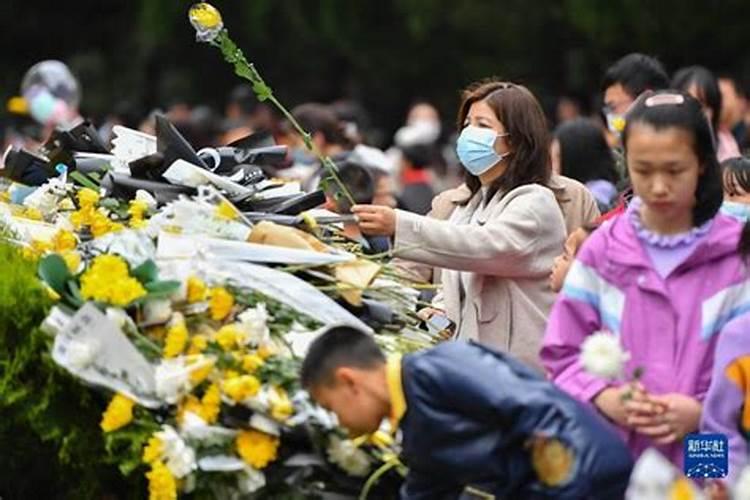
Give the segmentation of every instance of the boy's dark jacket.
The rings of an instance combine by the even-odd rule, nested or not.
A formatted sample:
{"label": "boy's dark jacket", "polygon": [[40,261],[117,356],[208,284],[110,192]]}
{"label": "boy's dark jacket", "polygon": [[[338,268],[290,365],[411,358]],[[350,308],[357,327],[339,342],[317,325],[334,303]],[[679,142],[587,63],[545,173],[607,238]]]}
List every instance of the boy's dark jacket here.
{"label": "boy's dark jacket", "polygon": [[[465,486],[471,486],[504,500],[555,499],[617,499],[623,496],[633,464],[629,450],[608,424],[590,409],[575,401],[526,366],[506,355],[473,343],[451,342],[423,352],[404,357],[402,364],[402,382],[407,408],[400,425],[403,436],[403,457],[410,471],[401,493],[402,498],[435,500],[459,498]],[[558,450],[561,443],[572,455],[572,467],[562,482],[553,487],[542,484],[532,466],[529,439],[535,437],[551,438]],[[539,439],[537,443],[553,442]]]}

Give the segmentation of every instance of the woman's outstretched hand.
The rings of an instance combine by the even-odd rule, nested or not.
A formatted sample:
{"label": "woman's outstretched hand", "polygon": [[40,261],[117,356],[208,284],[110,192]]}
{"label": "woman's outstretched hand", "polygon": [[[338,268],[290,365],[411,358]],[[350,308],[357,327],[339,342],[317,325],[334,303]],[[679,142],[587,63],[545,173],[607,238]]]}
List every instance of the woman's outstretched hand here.
{"label": "woman's outstretched hand", "polygon": [[373,205],[354,205],[351,210],[358,218],[358,225],[363,234],[374,236],[392,236],[395,234],[396,222],[396,214],[395,210],[387,206]]}

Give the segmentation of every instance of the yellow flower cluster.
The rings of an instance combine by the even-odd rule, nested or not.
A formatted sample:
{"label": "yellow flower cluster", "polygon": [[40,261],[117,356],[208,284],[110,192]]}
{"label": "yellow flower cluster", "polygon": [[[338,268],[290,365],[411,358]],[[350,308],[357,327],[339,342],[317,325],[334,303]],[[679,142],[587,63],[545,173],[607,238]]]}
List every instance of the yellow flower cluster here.
{"label": "yellow flower cluster", "polygon": [[77,241],[75,236],[72,232],[62,229],[54,235],[52,242],[55,251],[60,253],[71,250],[75,250],[77,245]]}
{"label": "yellow flower cluster", "polygon": [[146,475],[149,482],[149,500],[176,500],[177,496],[177,482],[167,466],[161,460],[151,463],[151,470]]}
{"label": "yellow flower cluster", "polygon": [[223,381],[222,388],[224,393],[236,402],[241,402],[248,398],[256,395],[260,389],[261,385],[260,381],[255,377],[251,375],[239,375],[233,373]]}
{"label": "yellow flower cluster", "polygon": [[110,432],[121,428],[129,424],[133,419],[133,409],[135,402],[126,396],[118,393],[113,397],[103,415],[100,424],[101,429],[105,432]]}
{"label": "yellow flower cluster", "polygon": [[130,216],[130,227],[136,229],[140,229],[146,227],[146,222],[144,219],[145,214],[148,209],[148,204],[144,201],[135,199],[130,201],[128,212]]}
{"label": "yellow flower cluster", "polygon": [[176,321],[174,323],[168,330],[164,346],[164,358],[173,358],[181,354],[184,350],[188,343],[189,338],[189,334],[184,320],[180,318]]}
{"label": "yellow flower cluster", "polygon": [[207,288],[205,282],[194,276],[190,276],[187,281],[187,299],[189,303],[193,303],[200,302],[206,300],[207,292]]}
{"label": "yellow flower cluster", "polygon": [[209,306],[211,317],[214,320],[220,321],[225,319],[230,313],[234,305],[234,297],[223,287],[216,287],[211,289]]}
{"label": "yellow flower cluster", "polygon": [[202,412],[198,415],[208,423],[215,423],[219,416],[221,401],[221,393],[218,384],[212,384],[205,392],[201,400]]}
{"label": "yellow flower cluster", "polygon": [[108,254],[103,254],[96,257],[81,278],[81,295],[85,298],[120,306],[125,306],[137,299],[145,296],[147,292],[138,280],[130,276],[128,270],[126,262],[120,257]]}
{"label": "yellow flower cluster", "polygon": [[238,453],[243,460],[251,466],[257,469],[262,469],[277,458],[277,454],[279,445],[279,439],[273,436],[254,430],[241,430],[237,436],[235,442]]}
{"label": "yellow flower cluster", "polygon": [[111,221],[103,211],[97,210],[96,205],[99,200],[99,194],[93,190],[88,188],[84,188],[79,191],[77,196],[80,208],[70,216],[70,220],[77,229],[86,226],[90,228],[92,235],[96,238],[108,233],[123,230],[122,224]]}
{"label": "yellow flower cluster", "polygon": [[190,380],[194,387],[202,382],[207,379],[212,372],[215,365],[215,359],[207,359],[203,356],[198,356],[195,358],[190,360],[189,364],[199,363],[203,365],[199,368],[197,368],[190,373]]}

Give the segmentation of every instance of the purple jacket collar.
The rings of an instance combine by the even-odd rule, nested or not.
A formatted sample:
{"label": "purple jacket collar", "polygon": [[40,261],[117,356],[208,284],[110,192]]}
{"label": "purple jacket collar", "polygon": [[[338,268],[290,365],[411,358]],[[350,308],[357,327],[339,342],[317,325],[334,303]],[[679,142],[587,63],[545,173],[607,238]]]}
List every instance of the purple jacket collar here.
{"label": "purple jacket collar", "polygon": [[[652,267],[650,260],[643,247],[627,214],[623,214],[603,225],[600,229],[608,232],[608,241],[607,255],[610,260],[618,264],[629,267]],[[690,257],[679,268],[698,265],[722,258],[737,251],[742,225],[739,221],[719,213],[714,218],[711,229]]]}

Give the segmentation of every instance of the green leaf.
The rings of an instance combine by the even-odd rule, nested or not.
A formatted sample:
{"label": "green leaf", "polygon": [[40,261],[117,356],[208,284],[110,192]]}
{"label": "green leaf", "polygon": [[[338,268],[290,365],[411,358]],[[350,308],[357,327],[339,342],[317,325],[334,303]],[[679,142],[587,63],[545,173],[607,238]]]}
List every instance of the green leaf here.
{"label": "green leaf", "polygon": [[179,281],[154,281],[144,285],[144,287],[148,292],[146,299],[152,298],[165,297],[171,295],[180,288],[181,284]]}
{"label": "green leaf", "polygon": [[85,302],[80,292],[79,284],[74,280],[69,280],[67,283],[68,293],[64,294],[72,306],[81,307]]}
{"label": "green leaf", "polygon": [[131,270],[131,274],[139,281],[144,285],[146,285],[157,280],[158,276],[158,269],[156,265],[153,260],[149,259],[137,267]]}
{"label": "green leaf", "polygon": [[70,178],[82,186],[87,187],[94,190],[98,192],[101,187],[98,185],[85,175],[78,171],[74,171],[69,174]]}
{"label": "green leaf", "polygon": [[48,284],[58,295],[63,295],[66,291],[65,285],[67,281],[73,278],[63,258],[57,254],[52,254],[41,259],[38,270],[40,278]]}

